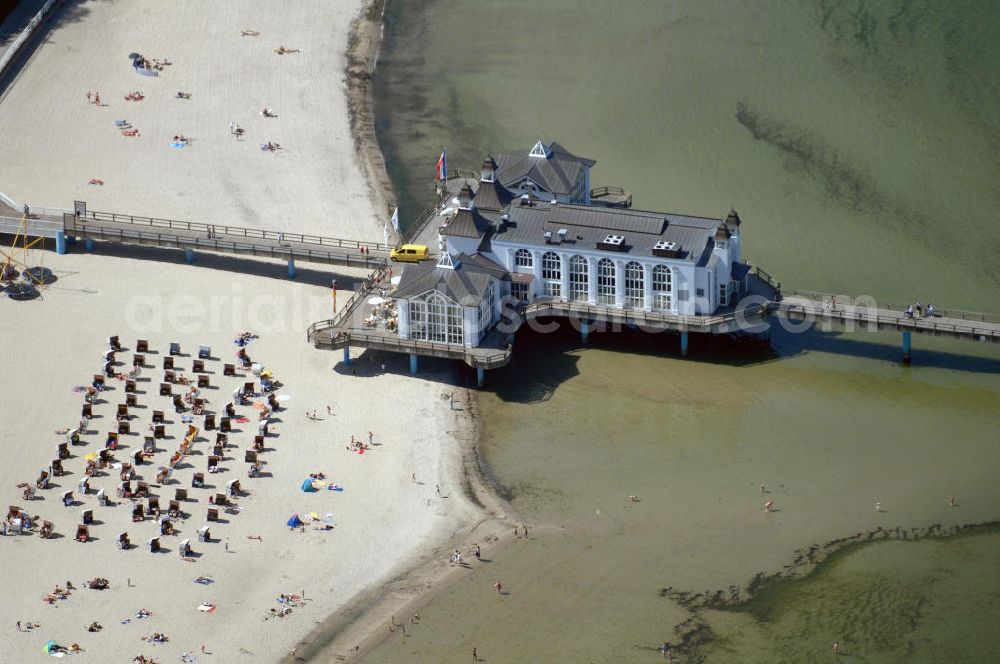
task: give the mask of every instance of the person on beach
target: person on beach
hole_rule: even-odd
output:
[[[436,494],[439,498],[441,496],[440,487],[438,484],[435,485],[436,489]]]
[[[498,580],[494,583],[493,587],[496,593],[500,596],[502,591],[502,584],[500,580]]]
[[[763,509],[767,512],[771,512],[773,511],[773,507],[774,501],[772,500],[768,500],[765,504]]]
[[[101,102],[100,101],[100,97],[99,92],[95,92],[94,97],[94,104],[100,106]]]
[[[832,649],[834,654],[839,654],[840,650],[839,641],[834,641]]]
[[[477,562],[481,561],[481,551],[480,547],[477,543],[475,546],[474,554],[477,561]]]
[[[761,494],[763,494],[767,493],[765,484],[762,483],[760,486],[760,490]]]
[[[92,97],[92,93],[89,91],[87,91],[86,94],[87,104],[91,103]]]
[[[949,500],[949,506],[952,507],[956,507],[958,506],[957,499],[954,497],[950,497]]]
[[[477,649],[475,646],[472,650],[472,658],[474,662],[478,662],[479,661],[478,656]]]
[[[883,511],[883,505],[881,501],[877,501],[875,504],[875,511],[879,513]]]

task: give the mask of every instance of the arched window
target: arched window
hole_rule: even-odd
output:
[[[597,271],[597,302],[601,304],[607,304],[614,305],[616,301],[616,268],[614,263],[611,259],[603,258],[598,262]]]
[[[531,253],[528,249],[520,248],[515,253],[515,267],[520,268],[533,269],[533,257]]]
[[[654,310],[665,311],[672,311],[672,273],[670,267],[663,265],[658,265],[653,268],[652,279],[652,306]]]
[[[644,305],[644,268],[640,263],[632,261],[626,264],[624,277],[625,279],[624,306],[630,308],[642,308]]]
[[[542,277],[544,284],[544,295],[548,296],[559,297],[561,296],[562,275],[561,260],[558,254],[550,251],[545,253],[542,257]]]
[[[569,262],[569,299],[577,301],[586,301],[588,297],[589,267],[587,259],[579,255],[574,255]]]
[[[423,296],[409,301],[410,327],[409,339],[447,343],[462,344],[464,339],[463,330],[463,323],[464,317],[462,307],[453,301],[435,291]]]

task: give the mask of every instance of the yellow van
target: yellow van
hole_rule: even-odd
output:
[[[405,244],[392,250],[390,254],[391,260],[402,262],[418,262],[428,258],[428,247],[424,245]]]

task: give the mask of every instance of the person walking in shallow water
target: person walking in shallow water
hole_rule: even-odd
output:
[[[768,500],[764,505],[764,510],[767,512],[771,512],[773,511],[773,507],[774,501],[772,500]]]
[[[835,641],[832,648],[834,654],[839,654],[840,650],[839,641]]]

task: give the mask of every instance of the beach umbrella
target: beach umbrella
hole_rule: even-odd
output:
[[[45,645],[43,650],[46,654],[50,654],[51,650],[57,645],[55,641],[53,640],[49,640],[46,645]]]
[[[134,60],[141,57],[141,54],[134,52],[133,52],[128,55],[129,60]]]
[[[99,457],[98,453],[93,452],[88,454],[84,457],[85,459],[86,460],[95,460]]]

